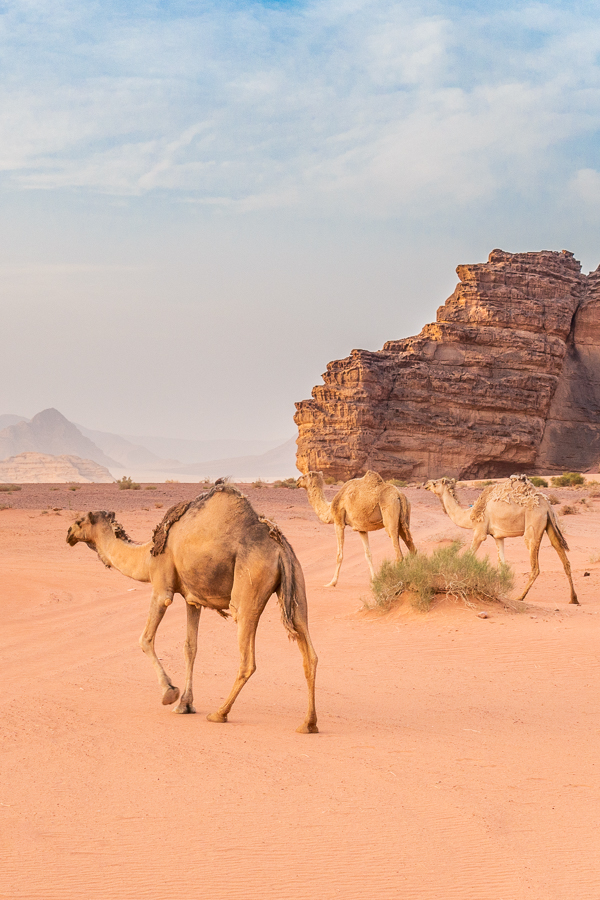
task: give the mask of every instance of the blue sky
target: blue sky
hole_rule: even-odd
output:
[[[240,2],[0,2],[0,289],[11,339],[0,361],[0,411],[31,415],[49,404],[92,428],[187,437],[285,437],[293,433],[293,401],[306,398],[330,359],[418,331],[453,289],[457,264],[484,260],[490,250],[571,249],[588,270],[599,264],[600,178],[600,24],[595,3],[406,3],[383,0],[248,3]]]

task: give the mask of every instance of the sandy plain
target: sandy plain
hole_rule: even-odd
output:
[[[0,890],[1,900],[175,900],[280,900],[393,900],[551,900],[585,900],[600,897],[600,561],[600,501],[594,500],[579,514],[563,518],[581,607],[568,606],[567,580],[546,537],[541,547],[541,572],[524,614],[493,606],[484,620],[472,609],[445,602],[426,614],[403,611],[383,617],[360,611],[370,586],[359,537],[348,532],[346,555],[337,589],[323,588],[334,570],[334,529],[318,522],[301,490],[244,488],[257,510],[276,520],[294,545],[307,577],[312,637],[320,659],[317,683],[319,735],[296,735],[307,704],[299,651],[286,638],[273,597],[258,631],[258,670],[240,695],[226,726],[205,721],[230,690],[237,666],[236,626],[207,611],[202,614],[195,686],[196,716],[177,716],[162,705],[153,670],[136,643],[147,613],[150,589],[109,570],[84,545],[66,546],[66,529],[79,511],[113,509],[133,539],[146,540],[170,503],[199,494],[199,485],[167,484],[150,491],[123,492],[112,486],[25,485],[19,493],[1,495],[0,548],[1,669]],[[407,491],[413,505],[412,530],[418,548],[427,550],[461,532],[443,513],[437,498],[417,489]],[[184,602],[177,597],[158,632],[157,649],[176,685],[183,684]],[[520,585],[529,566],[522,539],[507,541],[507,555]],[[388,537],[379,532],[371,537],[376,564],[389,554]],[[586,492],[561,491],[570,503]],[[496,555],[490,539],[479,552]]]

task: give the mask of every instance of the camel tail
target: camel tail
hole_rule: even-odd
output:
[[[568,545],[563,533],[560,528],[557,518],[551,506],[548,511],[548,516],[547,531],[552,530],[555,534],[561,547],[567,552],[569,549]]]
[[[304,581],[299,562],[291,546],[285,537],[281,533],[281,550],[279,562],[280,576],[280,586],[277,593],[281,610],[282,621],[290,639],[296,640],[299,636],[295,623],[295,615],[298,607],[305,594]]]

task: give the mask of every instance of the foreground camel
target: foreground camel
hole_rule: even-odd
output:
[[[344,531],[346,525],[358,532],[363,543],[365,555],[372,580],[375,576],[367,532],[384,528],[392,541],[397,561],[403,558],[399,542],[400,536],[411,553],[416,552],[410,531],[410,504],[405,495],[393,485],[384,481],[378,473],[368,471],[363,477],[347,481],[329,504],[324,497],[324,479],[322,473],[311,471],[297,478],[297,485],[307,491],[309,502],[322,523],[335,525],[337,540],[337,556],[335,574],[326,587],[336,587],[343,559]]]
[[[307,717],[297,731],[303,733],[318,733],[315,705],[315,681],[317,658],[309,635],[304,577],[300,564],[288,541],[274,524],[257,515],[247,499],[232,485],[218,484],[195,500],[172,507],[154,533],[152,541],[137,545],[129,539],[112,512],[90,512],[69,527],[67,541],[71,546],[83,541],[97,553],[103,563],[138,581],[152,583],[152,600],[146,626],[139,641],[142,649],[151,659],[163,691],[163,705],[173,704],[179,697],[179,689],[172,684],[156,654],[154,646],[156,631],[176,592],[185,598],[187,610],[187,635],[185,644],[186,686],[175,712],[194,713],[192,684],[200,614],[203,606],[224,616],[231,615],[237,623],[240,663],[237,677],[225,704],[206,718],[213,722],[225,722],[239,692],[255,670],[255,636],[260,617],[271,595],[277,592],[284,625],[290,637],[298,642],[302,654],[309,699]]]
[[[479,497],[472,508],[466,509],[460,506],[455,493],[455,479],[443,478],[426,482],[425,488],[438,496],[445,511],[456,525],[473,530],[474,534],[470,550],[475,553],[488,534],[494,538],[500,563],[505,564],[504,538],[523,536],[530,555],[530,570],[529,579],[518,600],[523,600],[539,574],[539,549],[544,532],[546,532],[562,563],[570,585],[571,596],[570,603],[579,604],[572,580],[570,564],[566,552],[569,548],[547,497],[538,491],[525,476],[512,476],[508,480],[486,488]]]

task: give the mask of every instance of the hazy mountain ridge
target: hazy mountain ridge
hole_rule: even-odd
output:
[[[56,456],[68,455],[91,460],[106,468],[119,467],[118,462],[105,454],[95,443],[81,433],[77,427],[63,416],[58,410],[51,408],[39,413],[30,420],[22,420],[1,430],[0,435],[0,459],[4,460],[26,452],[33,452]]]
[[[214,477],[225,475],[242,480],[292,477],[296,474],[294,437],[279,445],[274,441],[216,439],[203,441],[156,437],[133,438],[86,428],[71,422],[56,409],[48,409],[39,413],[30,420],[13,414],[0,415],[0,461],[26,453],[35,453],[57,458],[67,456],[101,465],[115,477],[127,474],[138,480],[154,480]],[[171,458],[159,455],[155,450],[171,451]],[[180,450],[179,458],[175,458],[174,450]]]

